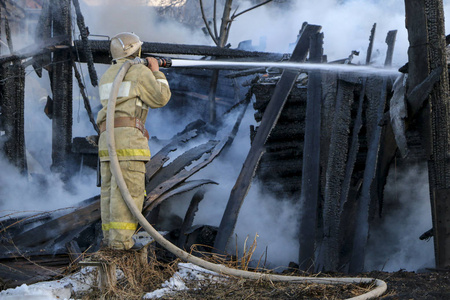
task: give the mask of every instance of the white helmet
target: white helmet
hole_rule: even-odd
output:
[[[115,35],[111,40],[110,47],[110,51],[113,59],[115,60],[127,57],[133,54],[138,51],[143,43],[137,35],[131,32],[125,32]]]

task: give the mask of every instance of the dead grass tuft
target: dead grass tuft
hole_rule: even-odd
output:
[[[96,289],[90,293],[82,297],[82,299],[109,299],[113,300],[118,299],[142,299],[143,295],[148,292],[160,288],[162,284],[171,277],[176,270],[176,265],[179,261],[177,260],[171,263],[163,263],[157,260],[154,250],[149,250],[148,254],[146,250],[136,251],[122,251],[105,249],[95,253],[91,256],[91,260],[106,261],[111,264],[115,264],[117,269],[121,271],[123,275],[118,276],[117,282],[116,286],[103,291]]]

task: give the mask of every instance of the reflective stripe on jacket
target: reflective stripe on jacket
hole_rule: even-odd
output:
[[[153,72],[147,67],[141,64],[137,64],[130,67],[121,84],[116,102],[115,117],[129,117],[138,118],[145,124],[149,108],[158,108],[166,105],[171,96],[169,85],[165,76],[162,72],[158,71]],[[139,129],[132,127],[118,127],[114,129],[117,155],[119,160],[136,160],[147,161],[151,158],[147,140]],[[103,107],[99,112],[97,118],[98,125],[106,121],[106,114],[109,95],[112,88],[112,84],[120,68],[127,59],[119,59],[116,64],[111,65],[101,78],[99,86],[100,99]],[[109,157],[106,140],[106,134],[102,133],[99,140],[99,156],[101,161],[109,161]]]

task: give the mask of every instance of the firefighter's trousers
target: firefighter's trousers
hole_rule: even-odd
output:
[[[132,237],[137,228],[137,221],[128,208],[123,199],[115,178],[111,173],[110,168],[110,161],[101,162],[101,177],[102,181],[101,188],[101,213],[103,236],[103,244],[111,249],[126,250],[132,247],[134,243]],[[145,161],[138,161],[129,160],[127,161],[119,161],[120,167],[122,171],[124,179],[131,195],[138,209],[142,210],[144,200],[145,186]]]

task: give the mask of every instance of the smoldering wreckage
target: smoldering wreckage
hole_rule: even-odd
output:
[[[208,98],[211,69],[204,66],[176,67],[176,57],[172,68],[163,69],[168,79],[182,77],[184,85],[175,80],[171,83],[172,97],[168,109],[176,111],[194,104],[200,115],[207,117],[191,123],[168,141],[146,166],[146,198],[142,215],[160,231],[160,204],[174,196],[195,192],[184,219],[179,226],[164,237],[188,253],[194,244],[208,245],[203,250],[224,253],[237,221],[240,209],[254,176],[264,183],[264,192],[300,205],[299,256],[296,267],[308,272],[335,271],[353,274],[362,272],[369,233],[383,214],[384,192],[387,176],[392,167],[405,170],[428,162],[432,205],[433,227],[423,238],[434,237],[437,270],[450,266],[450,252],[447,195],[449,184],[446,156],[448,140],[448,117],[439,114],[439,110],[447,111],[444,95],[448,95],[448,78],[445,51],[448,42],[444,37],[440,5],[423,11],[407,2],[406,16],[425,15],[425,19],[408,25],[410,43],[423,46],[410,48],[409,61],[398,73],[385,74],[357,72],[359,65],[351,64],[355,51],[343,60],[328,63],[323,51],[323,34],[320,26],[304,23],[291,54],[271,53],[228,48],[146,42],[142,46],[143,56],[152,55],[172,57],[201,56],[204,61],[215,60],[239,62],[281,62],[280,67],[236,69],[221,67],[215,111],[220,115],[215,123],[208,122]],[[89,36],[78,0],[50,0],[42,9],[35,32],[40,44],[17,52],[13,47],[7,14],[1,16],[11,54],[1,56],[0,115],[4,156],[23,173],[27,172],[24,120],[24,88],[26,84],[25,69],[32,67],[41,78],[47,72],[50,79],[52,94],[48,99],[45,111],[52,119],[52,170],[68,180],[74,163],[97,168],[97,151],[94,137],[72,137],[72,86],[77,83],[93,128],[99,133],[77,64],[86,63],[93,87],[98,85],[95,64],[110,64],[109,41]],[[16,217],[4,217],[1,222],[0,275],[5,288],[54,278],[57,271],[62,276],[61,266],[75,266],[86,257],[98,250],[101,240],[99,196],[82,201],[67,213],[52,212]],[[238,178],[232,190],[219,227],[206,224],[193,226],[196,213],[207,189],[213,189],[215,182],[209,179],[188,179],[224,153],[231,145],[253,96],[254,119],[260,124],[250,130],[251,147]],[[283,69],[282,64],[288,62],[347,66],[339,72],[313,71],[305,72],[301,69]],[[396,29],[387,34],[386,68],[391,65],[395,43]],[[75,7],[77,25],[80,32],[78,39],[72,40],[71,4]],[[366,61],[369,66],[376,29],[376,23],[370,34]],[[233,125],[220,123],[220,119],[233,114],[236,118]],[[188,149],[166,164],[176,149]],[[230,134],[220,136],[216,133],[227,126]],[[429,44],[424,39],[436,41]],[[431,53],[425,58],[420,54]]]

